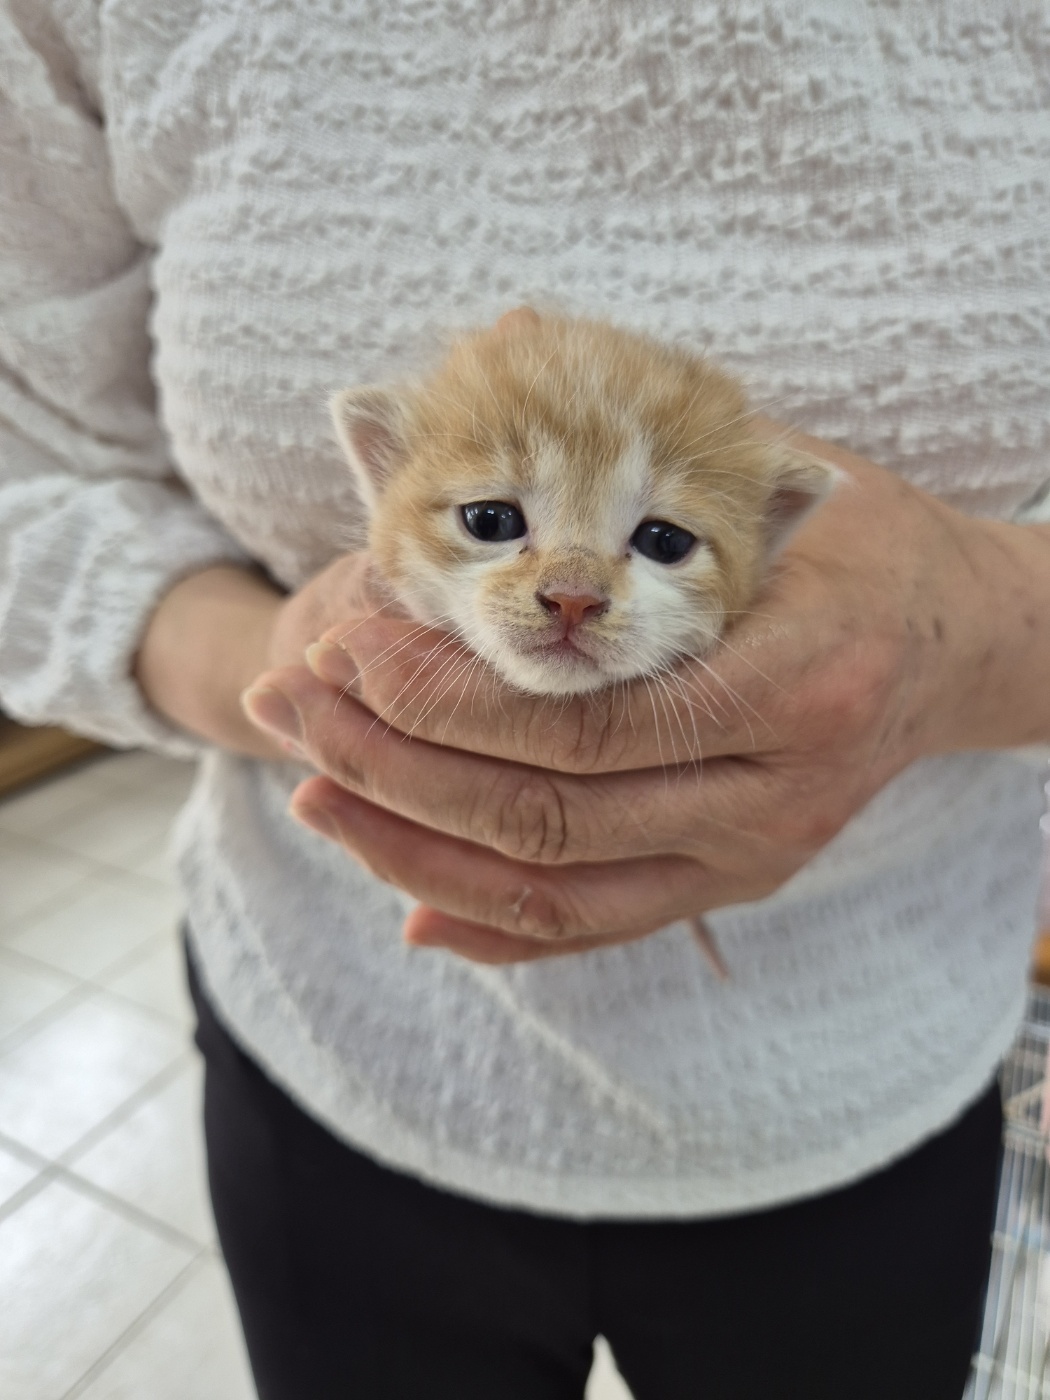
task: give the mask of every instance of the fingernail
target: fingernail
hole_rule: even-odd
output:
[[[271,687],[251,687],[241,695],[241,705],[248,717],[259,727],[266,731],[299,744],[303,732],[300,714],[285,694]]]
[[[291,807],[290,811],[292,816],[303,825],[317,833],[333,841],[341,840],[341,834],[337,825],[332,817],[326,810],[316,807]]]
[[[359,671],[352,658],[344,649],[333,643],[320,640],[306,649],[305,658],[308,666],[317,677],[329,684],[336,685],[356,693],[358,688]]]

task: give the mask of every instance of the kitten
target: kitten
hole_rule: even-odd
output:
[[[450,627],[507,680],[528,693],[554,695],[583,692],[664,669],[678,657],[710,653],[730,619],[753,599],[770,561],[791,532],[830,489],[837,473],[829,464],[753,436],[744,392],[707,360],[602,323],[544,317],[521,307],[491,328],[457,341],[441,368],[416,386],[346,389],[332,400],[335,425],[371,517],[369,546],[380,572],[415,619]]]
[[[658,673],[681,657],[701,657],[714,648],[730,620],[748,605],[786,537],[830,491],[838,473],[829,464],[754,436],[744,393],[737,383],[705,359],[600,322],[544,316],[520,307],[494,326],[459,339],[436,371],[412,386],[346,389],[332,399],[333,420],[370,514],[369,548],[380,572],[410,615],[453,631],[512,685],[536,695],[566,695]]]

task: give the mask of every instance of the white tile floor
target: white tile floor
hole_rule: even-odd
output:
[[[141,753],[99,759],[0,804],[0,1398],[11,1400],[250,1400],[254,1394],[206,1195],[199,1114],[200,1076],[177,940],[179,904],[164,857],[168,828],[193,775],[188,767]],[[631,1400],[603,1345],[599,1344],[586,1400]]]

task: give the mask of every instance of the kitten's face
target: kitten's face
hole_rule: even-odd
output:
[[[745,401],[736,385],[704,361],[600,324],[536,318],[520,311],[496,328],[458,343],[440,371],[416,389],[346,391],[334,404],[337,426],[372,510],[369,549],[402,602],[416,618],[454,631],[509,681],[527,692],[571,694],[658,671],[680,656],[705,654],[755,592],[778,532],[830,485],[831,469],[754,440],[748,433]]]

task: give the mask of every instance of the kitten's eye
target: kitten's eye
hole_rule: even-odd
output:
[[[519,538],[526,533],[526,521],[519,508],[507,502],[491,501],[480,501],[461,506],[461,515],[466,529],[476,538],[485,542],[503,542]]]
[[[635,531],[630,542],[634,549],[647,558],[662,564],[673,564],[679,562],[689,554],[696,542],[696,536],[667,521],[644,521]]]

